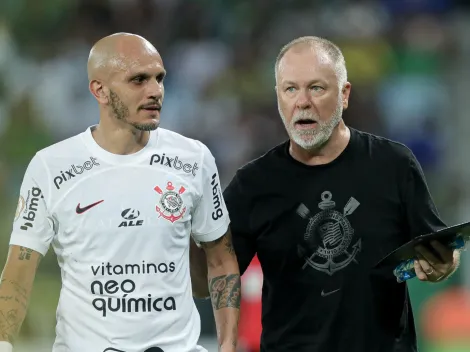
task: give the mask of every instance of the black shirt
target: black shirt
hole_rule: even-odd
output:
[[[372,268],[383,256],[412,238],[444,227],[432,200],[421,168],[411,151],[403,145],[377,136],[351,129],[351,137],[347,147],[340,156],[330,163],[318,166],[308,166],[293,159],[288,152],[289,142],[285,142],[240,169],[224,192],[225,199],[231,219],[231,228],[241,273],[245,271],[254,255],[258,255],[264,275],[262,298],[262,334],[261,351],[330,352],[411,352],[417,350],[415,329],[406,283],[398,284],[392,272],[393,268],[376,269]]]

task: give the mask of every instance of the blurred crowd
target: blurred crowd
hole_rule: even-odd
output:
[[[313,35],[324,36],[336,42],[344,52],[353,89],[350,107],[345,118],[351,126],[400,140],[411,146],[427,169],[438,166],[444,136],[440,132],[439,120],[451,110],[445,78],[446,70],[451,65],[455,42],[448,18],[451,8],[449,1],[310,1],[246,0],[233,2],[220,0],[181,1],[173,0],[146,0],[70,1],[62,0],[32,1],[7,1],[4,21],[0,28],[0,134],[3,147],[0,156],[1,162],[13,170],[14,177],[4,175],[3,185],[14,194],[19,181],[17,177],[36,149],[80,132],[96,122],[98,115],[96,102],[87,89],[86,62],[89,50],[96,40],[111,33],[124,31],[141,34],[155,44],[162,55],[168,72],[162,126],[205,142],[216,155],[224,183],[228,181],[241,164],[257,156],[286,138],[277,111],[274,90],[273,64],[280,47],[298,35]]]
[[[436,0],[349,0],[101,0],[7,0],[0,3],[0,203],[5,210],[0,218],[1,237],[0,258],[4,258],[15,203],[25,168],[37,150],[81,132],[98,121],[97,103],[88,90],[86,63],[90,48],[100,38],[115,32],[130,32],[142,35],[152,42],[161,53],[167,72],[161,126],[204,142],[214,154],[220,171],[222,183],[226,185],[239,167],[287,138],[278,114],[274,86],[274,62],[280,48],[293,38],[304,35],[323,36],[337,43],[343,51],[353,89],[349,107],[344,116],[350,126],[401,141],[412,149],[422,164],[441,212],[452,223],[455,203],[466,193],[453,181],[458,175],[442,171],[449,156],[449,145],[456,146],[453,116],[457,107],[453,94],[455,71],[460,52],[460,36],[470,34],[459,30],[457,24],[465,11],[466,1]],[[210,306],[201,303],[205,331],[211,331]],[[54,272],[52,259],[43,270]]]

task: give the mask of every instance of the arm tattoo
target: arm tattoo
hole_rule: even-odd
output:
[[[215,310],[226,308],[240,308],[241,292],[241,280],[239,274],[231,274],[214,277],[210,279],[209,286],[213,308]]]
[[[22,260],[30,260],[31,258],[32,250],[24,247],[20,247],[20,251],[19,258],[17,259]]]
[[[0,338],[1,338],[13,344],[14,337],[19,333],[20,325],[21,325],[18,318],[18,311],[14,309],[7,312],[0,310]]]
[[[4,295],[0,295],[0,307],[5,303],[12,308],[7,309],[0,309],[0,337],[8,342],[13,343],[14,337],[18,335],[22,321],[27,310],[28,300],[27,290],[22,287],[21,285],[14,281],[4,279],[0,280],[3,287],[7,282],[12,287],[14,292],[12,294]]]

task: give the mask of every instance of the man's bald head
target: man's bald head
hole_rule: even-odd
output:
[[[338,83],[340,90],[347,81],[347,71],[344,57],[339,47],[329,40],[320,37],[312,36],[306,36],[304,37],[300,37],[293,40],[284,46],[278,54],[275,64],[275,73],[276,83],[278,80],[279,69],[282,60],[286,53],[292,50],[300,51],[311,48],[326,59],[328,59],[332,61],[338,81]]]
[[[144,38],[137,35],[126,33],[117,33],[100,39],[92,48],[89,55],[87,67],[89,81],[97,79],[100,80],[106,80],[112,72],[121,71],[125,71],[133,66],[138,64],[143,57],[154,56],[160,61],[162,61],[158,52],[152,44]]]

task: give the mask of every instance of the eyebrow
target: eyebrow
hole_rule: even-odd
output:
[[[320,79],[314,79],[312,80],[307,82],[307,85],[310,86],[310,85],[319,83],[323,84],[327,84],[328,83],[324,80]],[[288,81],[284,81],[280,84],[285,85],[297,85],[299,84],[295,82],[290,80],[286,80]]]
[[[128,75],[128,79],[131,80],[137,77],[141,77],[148,78],[152,76],[154,76],[147,72],[141,71],[142,72],[138,72],[132,73]],[[166,70],[163,69],[162,71],[157,74],[157,76],[162,76],[163,79],[166,75]]]

